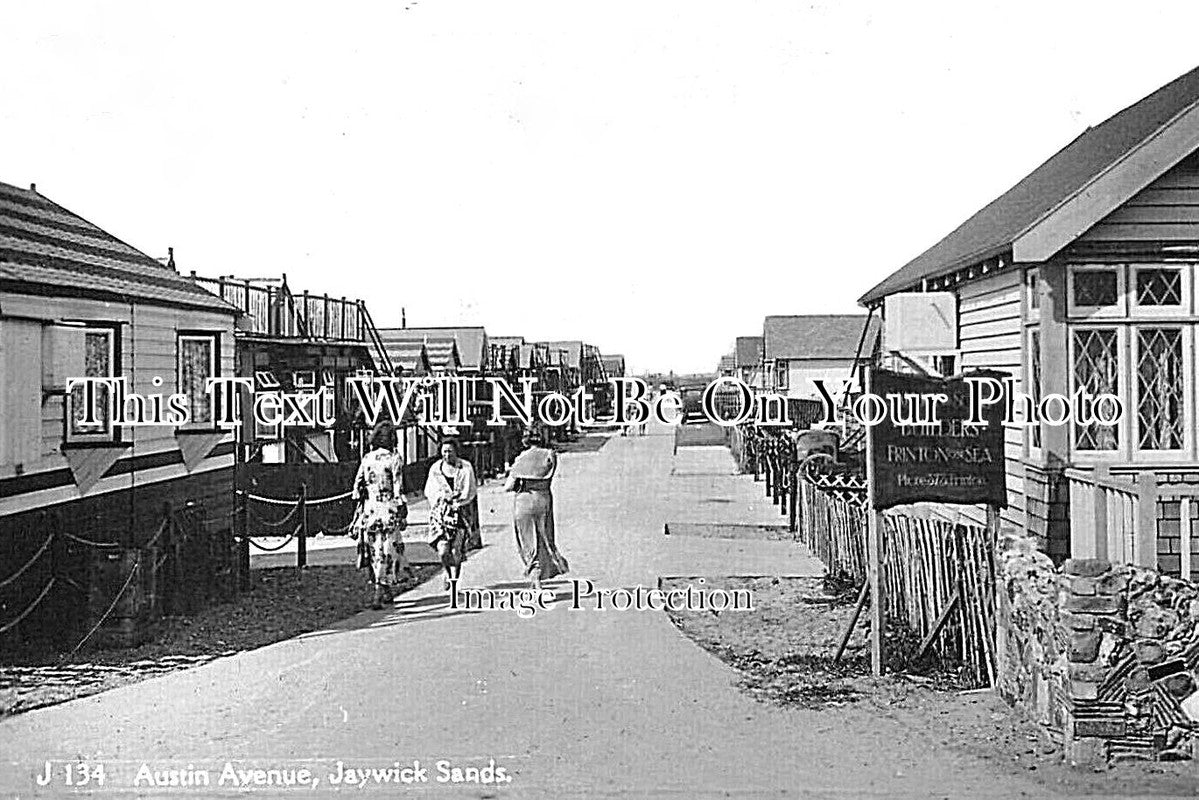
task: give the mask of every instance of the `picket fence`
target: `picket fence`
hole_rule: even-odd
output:
[[[994,543],[986,528],[908,513],[888,512],[883,517],[880,590],[888,634],[889,663],[894,667],[919,666],[912,661],[924,653],[942,666],[956,669],[961,684],[972,688],[995,685],[995,574]],[[799,537],[827,567],[830,574],[848,578],[860,586],[867,580],[867,508],[865,482],[854,475],[815,475],[804,475],[800,489]]]

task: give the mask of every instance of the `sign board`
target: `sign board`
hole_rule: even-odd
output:
[[[957,297],[951,292],[895,293],[885,298],[884,315],[883,349],[889,351],[898,351],[910,354],[943,353],[955,351],[958,346]]]
[[[962,377],[947,379],[905,374],[874,368],[870,371],[870,393],[887,401],[888,413],[885,420],[867,429],[871,438],[872,494],[874,509],[881,510],[903,504],[922,502],[939,502],[965,504],[984,504],[1007,507],[1004,455],[1003,405],[999,403],[985,407],[982,416],[988,422],[987,426],[966,424],[970,416],[969,384]],[[914,396],[945,394],[949,400],[937,405],[938,425],[897,425],[893,406],[898,406],[900,420],[910,420]],[[981,372],[973,374],[998,378],[1006,377],[1002,373]]]

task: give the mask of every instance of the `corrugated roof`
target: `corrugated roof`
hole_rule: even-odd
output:
[[[108,295],[125,300],[137,299],[174,306],[184,306],[234,314],[237,310],[168,267],[38,193],[0,182],[0,280],[54,289],[56,295],[91,294]]]
[[[736,339],[734,358],[736,367],[759,365],[762,357],[763,337],[759,336],[741,336]]]
[[[439,339],[453,339],[457,344],[459,363],[463,369],[478,370],[486,363],[488,338],[483,327],[470,327],[441,326],[437,327],[425,327],[391,328],[387,329],[393,336],[393,340],[407,339],[421,341]]]
[[[1199,71],[1198,67],[1161,88],[1097,126],[1090,128],[1006,192],[967,220],[950,234],[861,296],[860,303],[871,303],[889,294],[915,287],[922,281],[1005,253],[1019,235],[1163,128],[1179,114],[1199,102]]]
[[[767,360],[784,359],[791,360],[814,359],[854,359],[868,315],[805,315],[801,316],[769,316],[765,318],[763,339],[764,355]],[[870,326],[863,352],[868,354],[873,348],[873,342],[879,331],[879,321],[877,317],[870,320]]]

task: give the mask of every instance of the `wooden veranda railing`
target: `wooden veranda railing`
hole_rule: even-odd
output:
[[[1069,467],[1062,473],[1068,492],[1070,511],[1071,553],[1072,557],[1092,557],[1156,568],[1157,550],[1158,489],[1156,472],[1142,472],[1131,478],[1112,475],[1105,465],[1099,465],[1090,470]]]
[[[361,300],[292,292],[285,276],[279,279],[240,279],[229,276],[206,278],[192,274],[191,278],[197,285],[218,296],[243,312],[238,328],[252,335],[276,338],[292,338],[338,342],[360,342],[370,347],[378,369],[384,374],[393,374],[394,368],[374,325],[365,303]]]

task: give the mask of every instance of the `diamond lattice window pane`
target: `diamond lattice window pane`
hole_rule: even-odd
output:
[[[1116,270],[1088,270],[1073,273],[1074,302],[1075,306],[1092,307],[1102,307],[1116,305],[1118,293],[1118,278]]]
[[[1136,274],[1136,290],[1137,304],[1143,306],[1176,306],[1181,305],[1182,297],[1182,279],[1181,272],[1176,269],[1137,269]]]
[[[1077,329],[1073,332],[1074,348],[1074,377],[1076,387],[1084,390],[1094,396],[1104,392],[1119,396],[1117,336],[1114,329]],[[1081,450],[1115,450],[1118,446],[1118,427],[1095,423],[1088,425],[1075,425],[1076,447]]]
[[[1181,450],[1183,438],[1184,394],[1182,332],[1177,328],[1143,328],[1138,330],[1137,386],[1138,394],[1137,416],[1139,433],[1138,444],[1142,450]]]

